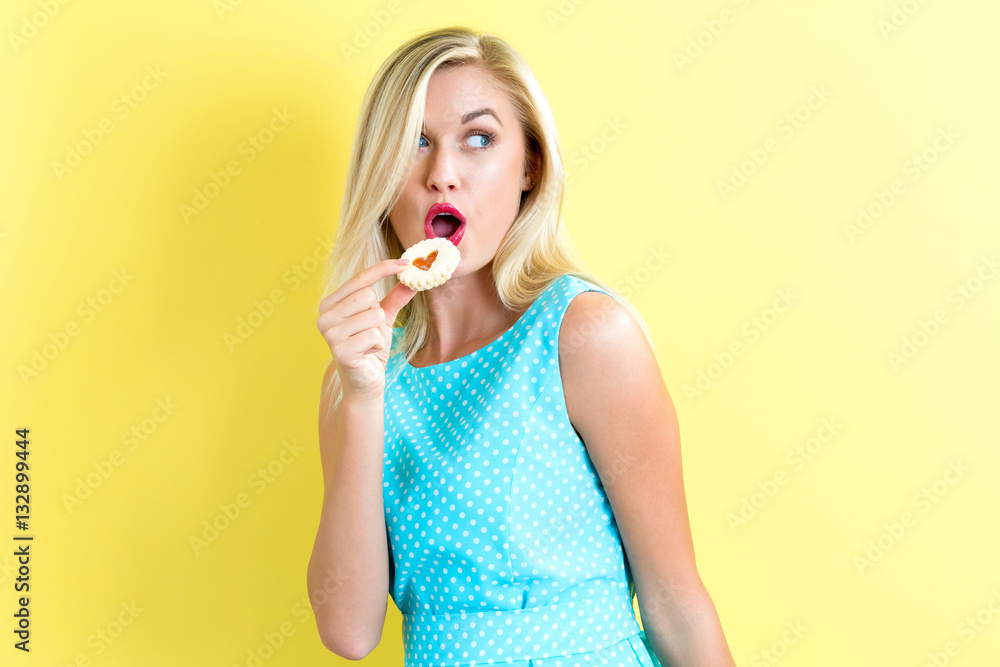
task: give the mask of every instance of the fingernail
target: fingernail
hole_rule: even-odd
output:
[[[410,259],[401,258],[396,260],[396,264],[402,266],[411,264],[410,263]]]

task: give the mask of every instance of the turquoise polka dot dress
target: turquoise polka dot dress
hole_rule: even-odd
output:
[[[579,665],[627,665],[660,667],[635,617],[629,591],[629,575],[618,528],[602,484],[582,442],[567,417],[558,362],[558,331],[570,299],[585,291],[607,292],[589,281],[567,274],[554,281],[504,334],[489,345],[459,359],[426,367],[412,367],[401,354],[390,356],[386,369],[383,495],[392,574],[390,594],[403,616],[404,667],[457,666],[504,664],[519,667],[569,667]]]

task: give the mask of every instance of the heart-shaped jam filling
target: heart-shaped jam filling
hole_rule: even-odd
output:
[[[431,268],[438,254],[437,249],[424,257],[422,257],[412,260],[411,264],[416,267],[422,270],[427,271]]]

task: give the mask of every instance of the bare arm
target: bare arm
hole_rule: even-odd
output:
[[[360,660],[379,644],[386,615],[389,569],[382,491],[382,474],[384,429],[382,396],[365,399],[346,394],[341,405],[326,419],[326,395],[320,409],[319,438],[325,489],[320,523],[308,568],[307,584],[320,635],[325,646],[333,652],[348,659]],[[335,369],[332,362],[324,378],[324,387]]]
[[[373,286],[379,280],[404,269],[407,261],[384,260],[352,277],[320,302],[317,327],[330,347],[333,358],[324,376],[319,413],[319,442],[324,480],[324,494],[320,523],[307,570],[307,585],[320,636],[326,648],[343,657],[359,660],[372,651],[380,641],[385,619],[390,574],[382,491],[382,472],[384,448],[384,402],[385,374],[392,338],[392,325],[399,311],[417,292],[397,283],[380,302]],[[341,383],[342,399],[336,410],[328,410],[334,398],[325,391],[335,371]]]
[[[659,660],[670,667],[735,667],[717,611],[699,575],[696,564],[683,484],[679,431],[676,413],[656,360],[636,319],[610,296],[595,291],[578,295],[568,307],[560,335],[560,360],[569,417],[583,439],[606,490],[616,518],[635,583],[644,629]]]

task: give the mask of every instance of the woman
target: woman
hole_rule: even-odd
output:
[[[406,666],[502,663],[522,666],[596,664],[718,667],[734,665],[714,606],[697,573],[683,490],[676,417],[640,314],[611,288],[583,272],[560,220],[564,178],[554,121],[540,86],[520,56],[496,37],[452,26],[420,35],[395,51],[379,69],[365,96],[350,161],[337,241],[317,325],[333,354],[323,382],[319,429],[325,493],[320,523],[308,570],[308,586],[321,638],[330,651],[351,659],[364,658],[381,640],[388,591],[402,613]],[[446,237],[460,249],[461,261],[448,282],[417,293],[395,279],[408,262],[396,260],[406,248],[430,236]],[[644,631],[633,614],[632,595],[637,595]],[[433,205],[447,203],[453,215],[437,215]]]

